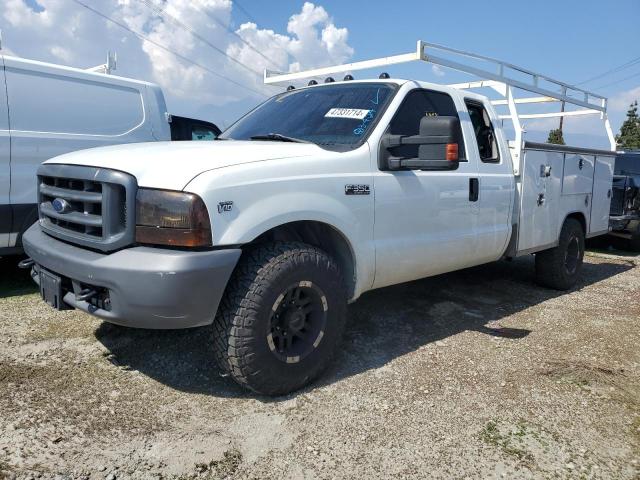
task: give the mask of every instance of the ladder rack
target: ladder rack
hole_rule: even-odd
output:
[[[305,79],[317,79],[325,76],[419,61],[435,64],[479,77],[479,81],[466,82],[448,85],[457,89],[491,88],[503,98],[491,102],[497,106],[506,106],[510,112],[506,115],[500,115],[500,119],[511,120],[515,133],[514,165],[518,165],[523,143],[523,135],[525,131],[520,120],[525,119],[574,116],[581,115],[599,115],[604,125],[611,149],[615,151],[616,143],[607,115],[607,98],[592,92],[512,64],[489,57],[418,40],[416,50],[409,53],[291,73],[284,73],[264,70],[264,84],[285,84]],[[563,111],[544,113],[519,114],[516,106],[524,104],[561,102]],[[539,95],[534,97],[515,98],[514,89],[530,92]],[[564,111],[566,103],[580,108],[574,110]],[[472,62],[484,64],[481,68]]]

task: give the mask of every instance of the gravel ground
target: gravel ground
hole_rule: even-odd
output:
[[[586,258],[582,282],[571,292],[561,294],[532,284],[533,259],[502,262],[371,292],[350,307],[346,337],[336,361],[318,383],[296,394],[274,399],[252,396],[219,375],[210,349],[210,328],[181,331],[142,331],[112,326],[77,311],[56,312],[43,304],[23,271],[14,270],[15,259],[0,259],[0,478],[155,478],[178,479],[203,478],[583,478],[640,479],[640,273],[640,257],[593,254]]]

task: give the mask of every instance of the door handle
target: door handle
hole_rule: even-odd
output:
[[[470,178],[469,181],[469,201],[473,202],[478,201],[479,195],[479,179],[477,178]]]
[[[549,177],[551,174],[552,167],[549,165],[541,165],[540,172],[540,177],[546,178],[544,177]]]

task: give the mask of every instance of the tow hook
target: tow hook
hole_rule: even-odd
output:
[[[29,258],[23,260],[18,263],[18,268],[23,269],[27,269],[32,267],[35,263],[35,262],[33,259]]]
[[[86,301],[92,298],[98,294],[97,290],[87,288],[83,289],[77,294],[75,296],[76,301]]]

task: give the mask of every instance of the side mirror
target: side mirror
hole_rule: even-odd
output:
[[[387,167],[391,170],[411,169],[428,170],[453,170],[458,168],[459,164],[458,147],[460,140],[460,125],[458,117],[450,116],[429,117],[425,116],[420,120],[419,135],[410,136],[388,135],[383,138],[383,145],[387,152]],[[393,155],[395,148],[402,145],[418,145],[418,158],[406,158]]]

